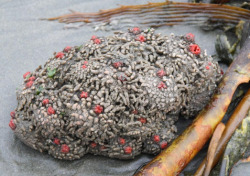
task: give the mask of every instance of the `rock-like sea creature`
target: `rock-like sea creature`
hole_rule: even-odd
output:
[[[153,29],[143,30],[136,27],[125,32],[117,32],[111,37],[100,37],[94,36],[85,44],[79,47],[67,47],[61,52],[55,53],[53,57],[48,60],[43,67],[39,66],[34,72],[28,72],[23,75],[24,80],[23,89],[17,92],[18,107],[11,114],[11,120],[9,125],[16,135],[27,145],[41,152],[47,152],[55,158],[70,160],[78,159],[87,153],[106,156],[114,158],[127,159],[133,158],[141,153],[157,154],[169,144],[176,136],[177,127],[174,125],[180,115],[187,117],[193,116],[205,106],[222,76],[221,70],[216,62],[195,44],[194,37],[191,33],[181,36],[155,34]]]

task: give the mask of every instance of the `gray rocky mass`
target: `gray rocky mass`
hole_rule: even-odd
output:
[[[153,29],[141,30],[137,27],[124,32],[115,32],[113,36],[107,37],[98,37],[94,36],[84,45],[77,47],[67,47],[61,52],[56,53],[43,66],[39,66],[35,71],[25,73],[23,86],[17,93],[18,106],[11,114],[11,119],[9,125],[16,135],[27,145],[41,152],[46,152],[58,159],[72,160],[77,159],[88,153],[122,159],[130,159],[141,153],[157,154],[169,144],[176,136],[177,129],[174,125],[180,115],[188,118],[195,115],[205,106],[221,78],[221,70],[216,62],[195,44],[194,37],[191,33],[181,36],[156,34]]]

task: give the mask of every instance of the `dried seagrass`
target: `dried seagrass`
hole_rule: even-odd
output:
[[[43,67],[39,66],[34,72],[28,72],[23,75],[24,79],[22,90],[17,92],[18,107],[11,114],[12,118],[9,125],[16,135],[27,145],[41,152],[47,152],[55,158],[70,160],[78,159],[87,153],[106,156],[114,158],[127,159],[133,158],[141,153],[157,154],[163,149],[176,137],[176,128],[175,124],[180,114],[186,117],[194,116],[205,106],[221,78],[221,71],[217,63],[194,43],[194,35],[190,33],[184,36],[154,34],[154,29],[142,30],[136,27],[125,32],[117,32],[111,37],[98,37],[94,36],[85,44],[79,47],[67,47],[61,52],[55,53],[54,57],[50,58]]]

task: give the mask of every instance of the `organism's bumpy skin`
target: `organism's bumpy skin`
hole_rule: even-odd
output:
[[[55,53],[53,57],[48,60],[44,66],[40,66],[33,72],[28,72],[23,75],[24,79],[23,89],[17,92],[18,107],[11,114],[12,118],[9,125],[16,135],[27,145],[41,152],[47,152],[55,158],[70,160],[77,159],[88,153],[123,159],[130,159],[141,153],[157,154],[163,149],[176,137],[176,130],[175,123],[180,115],[187,117],[193,116],[206,105],[218,82],[221,78],[221,70],[216,62],[195,44],[193,33],[181,36],[155,34],[153,29],[141,31],[138,27],[125,32],[117,32],[111,37],[98,37],[94,36],[85,44],[79,47],[67,47],[61,52]]]

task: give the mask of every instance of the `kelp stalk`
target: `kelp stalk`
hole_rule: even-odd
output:
[[[167,149],[163,151],[144,167],[137,173],[134,175],[139,176],[143,175],[146,176],[168,176],[178,175],[192,159],[202,148],[211,136],[214,130],[225,114],[230,103],[233,95],[235,91],[239,84],[244,83],[248,83],[250,78],[250,54],[249,50],[250,46],[250,38],[248,38],[245,43],[244,47],[241,49],[240,53],[228,69],[219,85],[217,90],[213,96],[209,104],[201,111],[197,117],[189,127],[176,139],[174,141]]]
[[[231,137],[235,130],[240,124],[245,117],[250,107],[250,88],[239,104],[236,108],[234,112],[228,121],[226,125],[226,127],[219,141],[214,158],[212,166],[215,166],[219,160],[221,155],[223,154],[225,148],[227,143]],[[206,166],[206,160],[205,158],[197,170],[195,174],[195,176],[201,176]]]

